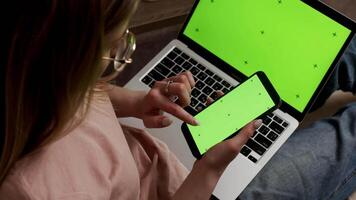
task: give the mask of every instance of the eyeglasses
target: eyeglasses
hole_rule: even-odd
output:
[[[106,60],[112,62],[114,62],[109,64],[113,64],[113,69],[107,69],[111,67],[110,65],[109,65],[104,73],[104,74],[106,78],[108,74],[113,74],[109,72],[112,71],[116,74],[122,71],[126,65],[132,63],[133,61],[131,57],[136,48],[136,39],[134,34],[128,30],[126,30],[125,34],[120,38],[118,42],[116,47],[111,50],[111,52],[115,52],[114,56],[112,57],[102,57],[103,60]]]

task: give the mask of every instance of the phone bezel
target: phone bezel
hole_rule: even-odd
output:
[[[198,113],[202,112],[208,107],[212,105],[220,99],[231,92],[232,92],[244,83],[254,76],[257,75],[266,89],[266,90],[270,96],[273,101],[275,105],[265,112],[259,116],[254,119],[261,119],[278,108],[281,104],[281,100],[277,92],[270,81],[269,80],[264,72],[260,71],[259,71],[250,76],[250,77],[235,88],[216,100],[210,105],[205,108],[201,111]],[[186,123],[183,123],[181,127],[182,132],[194,157],[198,159],[202,158],[204,154],[201,154],[190,132]],[[228,137],[225,140],[229,139],[235,136],[241,129],[239,129],[239,130],[233,133]]]

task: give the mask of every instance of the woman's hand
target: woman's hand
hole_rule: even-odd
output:
[[[236,136],[232,138],[222,142],[216,145],[207,151],[204,156],[200,160],[196,161],[191,172],[176,193],[173,199],[198,200],[203,200],[209,199],[220,177],[223,173],[226,168],[229,164],[238,154],[243,145],[244,145],[262,123],[262,120],[257,120],[250,123],[243,128]]]
[[[207,151],[202,158],[195,163],[197,165],[203,166],[220,177],[223,172],[228,164],[236,157],[240,150],[243,146],[254,133],[262,124],[262,120],[255,120],[244,127],[236,136],[232,138],[222,142],[216,145]]]
[[[190,104],[190,95],[195,83],[194,79],[192,75],[188,70],[176,76],[166,79],[162,81],[157,81],[154,85],[152,89],[142,99],[142,101],[138,102],[138,109],[139,113],[137,117],[142,119],[146,127],[151,128],[160,128],[169,126],[173,121],[167,116],[163,115],[162,111],[169,113],[185,122],[186,122],[192,125],[198,125],[198,122],[187,112],[183,108]],[[174,102],[175,98],[178,101]]]

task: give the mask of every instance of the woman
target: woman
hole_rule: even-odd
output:
[[[5,87],[6,117],[0,166],[0,199],[208,199],[221,174],[229,163],[238,153],[241,147],[261,123],[260,119],[249,124],[236,137],[221,143],[209,150],[201,160],[197,161],[190,173],[183,167],[165,145],[142,130],[120,126],[116,117],[134,116],[142,119],[147,127],[165,127],[172,123],[170,119],[161,114],[161,110],[167,112],[193,125],[198,125],[197,121],[182,108],[189,104],[191,89],[196,83],[188,71],[170,79],[159,82],[148,92],[129,91],[106,83],[117,75],[130,60],[130,55],[134,49],[133,36],[127,29],[129,21],[137,6],[137,0],[100,0],[20,1],[15,0],[5,8],[11,11],[5,35],[6,60]],[[171,95],[179,96],[179,105],[168,100]]]
[[[156,83],[152,90],[147,93],[130,91],[107,84],[108,80],[112,79],[131,61],[129,57],[133,49],[133,37],[126,29],[129,20],[136,8],[137,0],[70,0],[34,2],[13,0],[1,8],[8,10],[7,24],[3,24],[2,58],[1,63],[5,68],[5,124],[6,129],[1,137],[2,145],[0,167],[0,199],[208,199],[218,179],[229,162],[235,157],[242,145],[259,125],[260,121],[247,125],[238,136],[219,144],[208,151],[202,159],[196,162],[190,173],[184,168],[166,146],[143,131],[128,127],[121,127],[115,118],[129,116],[141,118],[147,127],[166,127],[172,122],[161,113],[162,109],[193,125],[198,123],[181,108],[189,103],[189,93],[194,84],[191,74],[187,72],[171,79]],[[350,104],[333,117],[318,122],[309,128],[297,131],[278,152],[240,196],[241,199],[344,199],[353,192],[356,186],[355,171],[356,160],[355,153],[356,104]],[[336,89],[356,92],[355,76],[356,52],[356,39],[354,39],[322,96],[316,108]],[[179,96],[179,106],[168,100],[171,95]]]

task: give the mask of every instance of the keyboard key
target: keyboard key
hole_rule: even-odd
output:
[[[272,121],[272,119],[266,116],[263,120],[263,122],[266,126],[267,125]]]
[[[164,58],[161,62],[161,64],[162,64],[170,69],[175,66],[175,63],[169,59],[168,58]]]
[[[191,101],[190,106],[193,107],[194,107],[199,103],[198,100],[194,99],[196,98],[191,98]]]
[[[260,134],[259,134],[253,139],[256,141],[260,144],[266,148],[269,148],[272,144],[273,143]]]
[[[250,153],[251,151],[248,147],[244,146],[240,151],[241,154],[247,157]]]
[[[213,89],[216,90],[221,90],[223,87],[221,84],[217,83],[216,82],[213,86]]]
[[[198,111],[200,111],[204,109],[206,107],[202,104],[200,103],[194,108]]]
[[[199,68],[193,67],[194,68],[190,69],[190,71],[193,75],[197,75],[201,70],[197,69]]]
[[[189,56],[183,52],[180,56],[184,58],[186,60],[187,60],[191,57]]]
[[[257,159],[252,156],[249,156],[248,159],[255,163],[257,162]]]
[[[156,81],[160,81],[164,79],[165,78],[154,69],[150,72],[149,71],[149,76],[150,76]]]
[[[182,53],[182,51],[177,48],[173,49],[173,52],[177,53],[178,55]]]
[[[179,56],[173,61],[179,65],[183,64],[185,61],[182,57]]]
[[[145,76],[141,81],[147,85],[149,85],[151,82],[152,81],[154,80],[148,76]]]
[[[258,130],[261,134],[265,135],[270,131],[269,128],[264,125],[262,125]]]
[[[189,62],[187,61],[183,63],[182,67],[186,70],[189,70],[193,65]]]
[[[225,81],[222,81],[222,85],[223,85],[228,88],[231,87],[231,83],[230,85],[227,81],[223,80]]]
[[[165,65],[160,64],[159,63],[157,67],[154,68],[158,71],[158,72],[165,76],[167,76],[170,72],[171,71],[164,66]]]
[[[222,81],[222,77],[221,79],[218,75],[214,75],[213,78],[218,82]]]
[[[198,64],[198,62],[192,58],[190,58],[189,61],[191,64],[196,65]]]
[[[267,138],[271,139],[269,140],[275,141],[278,137],[278,136],[275,132],[271,131],[267,136]]]
[[[196,66],[203,71],[205,71],[205,69],[206,69],[203,65],[199,64]]]
[[[221,91],[225,94],[229,92],[229,90],[225,88],[224,87]]]
[[[275,116],[274,115],[273,120],[280,124],[284,121],[277,116]]]
[[[279,134],[280,134],[286,129],[275,122],[273,121],[269,126],[272,130]]]
[[[172,72],[167,76],[169,78],[177,75],[175,74],[177,73]]]
[[[170,52],[167,56],[169,59],[174,60],[178,55],[174,52]]]
[[[205,103],[207,100],[207,95],[203,94],[201,94],[198,98],[199,101],[203,103]]]
[[[207,86],[202,90],[203,92],[204,93],[209,96],[213,91],[209,86]]]
[[[267,116],[271,118],[273,118],[275,115],[273,113],[269,113]]]
[[[215,74],[213,72],[208,69],[206,69],[205,73],[209,75],[209,76],[213,76]]]
[[[259,132],[255,131],[251,138],[254,138],[258,133]]]
[[[283,122],[282,125],[283,127],[287,127],[289,124],[287,122]]]
[[[195,87],[201,90],[203,87],[204,89],[205,84],[201,81],[197,81],[199,82],[196,82]]]
[[[250,156],[252,156],[258,160],[260,160],[260,159],[262,156],[253,151],[250,153]]]
[[[154,86],[155,82],[156,81],[152,81],[149,85],[150,89],[151,88]]]
[[[215,82],[215,80],[210,77],[208,77],[205,81],[206,84],[210,86],[212,86]]]
[[[257,153],[257,154],[262,155],[265,153],[266,149],[264,148],[260,145],[251,139],[250,138],[246,144],[247,146]]]
[[[177,74],[178,74],[183,71],[183,67],[182,69],[181,67],[177,65],[171,70],[174,72]]]
[[[217,93],[218,92],[213,92],[210,96],[210,98],[214,99],[212,100],[217,100],[219,97]]]
[[[198,79],[199,79],[203,81],[207,78],[207,74],[203,73],[205,72],[201,72],[197,75]]]
[[[193,97],[197,97],[202,93],[197,89],[196,88],[192,90],[191,94]]]

